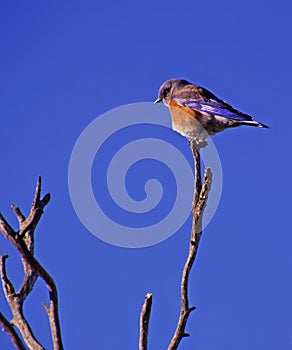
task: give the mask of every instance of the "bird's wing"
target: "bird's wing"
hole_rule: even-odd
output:
[[[253,120],[252,117],[239,111],[235,109],[230,105],[224,101],[217,98],[216,96],[206,89],[192,85],[188,85],[183,88],[175,92],[172,97],[176,102],[179,105],[190,108],[197,111],[207,113],[213,115],[221,116],[227,118],[240,121]]]

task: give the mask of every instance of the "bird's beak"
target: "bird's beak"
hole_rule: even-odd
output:
[[[154,104],[156,104],[162,101],[162,98],[157,98],[154,102]]]

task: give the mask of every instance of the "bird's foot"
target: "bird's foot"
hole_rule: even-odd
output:
[[[193,145],[198,149],[205,148],[208,144],[206,140],[204,138],[200,139],[197,137],[198,138],[189,139],[188,143],[189,143],[190,147],[191,146],[193,142]]]

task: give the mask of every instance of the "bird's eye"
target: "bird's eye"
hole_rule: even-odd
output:
[[[163,92],[163,97],[165,98],[168,94],[170,90],[170,88],[166,88]]]

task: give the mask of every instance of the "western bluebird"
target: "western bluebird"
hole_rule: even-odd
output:
[[[158,93],[158,98],[154,103],[162,102],[169,108],[172,119],[172,128],[189,139],[206,138],[228,128],[237,127],[243,125],[247,125],[265,128],[269,127],[254,120],[252,117],[235,109],[225,101],[221,100],[205,88],[194,85],[187,81],[182,79],[171,79],[162,84]]]

